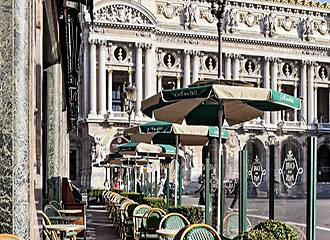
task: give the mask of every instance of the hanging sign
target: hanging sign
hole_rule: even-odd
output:
[[[279,169],[279,174],[282,176],[284,184],[289,188],[291,188],[296,185],[299,174],[300,176],[303,172],[303,168],[298,166],[296,158],[293,155],[291,150],[289,150],[287,156],[284,161],[281,169]]]
[[[259,187],[262,182],[264,174],[265,176],[266,174],[266,170],[264,169],[263,168],[262,164],[261,164],[259,159],[257,155],[252,165],[250,171],[249,169],[248,173],[251,178],[252,183],[255,187]]]
[[[119,136],[120,137],[116,137],[111,141],[110,146],[110,152],[113,152],[115,147],[117,147],[119,145],[128,143],[128,140],[126,138]]]

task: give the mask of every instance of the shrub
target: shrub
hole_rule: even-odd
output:
[[[267,221],[260,223],[254,227],[254,230],[260,230],[266,232],[268,232],[272,234],[276,240],[298,240],[298,236],[295,230],[293,229],[287,224],[283,222],[276,220],[267,220]]]
[[[192,207],[184,206],[182,207],[170,207],[168,210],[169,213],[177,213],[181,214],[187,218],[191,224],[203,223],[203,209],[199,207]]]
[[[275,239],[272,233],[268,232],[266,232],[259,230],[252,230],[248,232],[245,232],[239,236],[235,237],[234,240],[275,240]]]
[[[92,197],[99,198],[104,191],[106,191],[106,189],[90,189],[89,192],[89,197]]]
[[[116,189],[112,188],[111,191],[112,192],[114,192],[120,194],[124,191],[120,189]]]
[[[143,202],[144,195],[139,193],[129,192],[122,192],[121,195],[130,199],[137,203],[142,204]]]
[[[152,207],[153,208],[159,208],[164,209],[166,208],[166,204],[164,199],[163,198],[151,197],[144,197],[143,200],[142,204],[146,204]]]

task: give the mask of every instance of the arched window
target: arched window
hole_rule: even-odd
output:
[[[325,145],[323,145],[318,148],[317,157],[318,155],[317,164],[317,181],[320,182],[330,182],[330,153],[329,148]]]

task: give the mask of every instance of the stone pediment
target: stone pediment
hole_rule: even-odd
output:
[[[118,4],[114,4],[103,6],[98,9],[94,11],[94,16],[95,22],[115,23],[118,24],[141,25],[149,25],[153,26],[155,25],[155,21],[151,15],[151,13],[148,13],[144,12],[140,9],[134,7],[127,4],[123,4],[119,3]],[[149,15],[151,16],[146,16]]]

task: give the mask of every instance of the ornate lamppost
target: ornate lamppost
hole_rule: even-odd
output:
[[[128,115],[128,127],[131,127],[131,116],[133,112],[135,109],[135,105],[137,97],[137,89],[135,86],[135,85],[124,86],[124,107],[125,111]]]
[[[209,3],[211,3],[211,12],[218,20],[217,24],[218,36],[218,80],[222,79],[222,38],[224,23],[224,16],[225,8],[227,0],[205,0]]]

